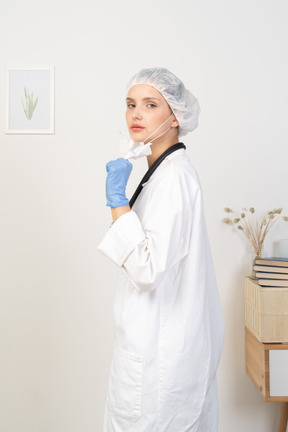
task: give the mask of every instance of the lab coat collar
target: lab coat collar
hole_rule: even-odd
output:
[[[159,172],[165,167],[168,162],[176,157],[182,156],[186,156],[185,149],[181,148],[181,149],[175,151],[166,157],[161,164],[154,173],[153,173],[148,181],[142,184],[143,187],[152,182]]]

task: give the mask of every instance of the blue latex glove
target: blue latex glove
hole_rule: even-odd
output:
[[[121,158],[116,159],[106,164],[107,177],[106,182],[106,192],[107,206],[112,207],[120,207],[124,206],[129,205],[129,201],[126,197],[125,190],[126,192],[126,187],[130,174],[132,170],[133,166],[127,159]]]

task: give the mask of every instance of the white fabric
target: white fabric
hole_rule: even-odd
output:
[[[200,113],[200,108],[198,100],[190,91],[186,89],[182,81],[175,75],[165,68],[159,67],[153,68],[143,69],[134,75],[128,84],[127,90],[136,85],[142,84],[151,86],[161,93],[166,100],[179,123],[179,137],[187,134],[198,127],[198,120]]]
[[[104,426],[104,432],[216,432],[218,419],[216,372],[222,349],[224,333],[224,325],[204,219],[201,187],[196,173],[183,149],[173,153],[166,158],[145,185],[135,203],[132,211],[120,217],[111,227],[97,248],[122,269],[115,296],[115,350],[111,370]]]
[[[121,156],[125,159],[138,159],[142,157],[151,155],[153,153],[152,152],[151,148],[152,142],[145,144],[143,143],[145,142],[137,142],[130,139],[128,144],[129,146],[129,150],[125,151]]]

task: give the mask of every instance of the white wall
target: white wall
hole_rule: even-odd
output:
[[[260,214],[279,206],[287,207],[288,66],[287,57],[288,26],[288,3],[284,0],[184,0],[146,0],[140,3],[129,0],[102,2],[97,0],[67,1],[11,0],[2,5],[0,17],[0,165],[0,347],[0,430],[4,432],[100,432],[113,340],[112,307],[117,269],[95,250],[110,222],[109,210],[104,206],[105,163],[118,155],[119,131],[124,125],[124,107],[125,85],[132,74],[142,67],[160,65],[173,70],[200,100],[202,111],[199,129],[185,139],[189,156],[198,170],[204,192],[207,223],[227,328],[225,347],[219,370],[220,432],[269,432],[277,430],[279,405],[264,402],[245,373],[243,276],[249,271],[249,246],[240,235],[221,223],[224,205],[236,208],[254,205]],[[4,135],[4,66],[44,66],[55,65],[55,95],[56,135]],[[283,221],[270,235],[266,248],[267,255],[273,250],[273,242],[282,237],[288,237],[288,226]],[[135,162],[130,192],[144,173],[146,164]]]

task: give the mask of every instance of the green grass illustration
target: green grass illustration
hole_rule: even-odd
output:
[[[26,89],[26,87],[24,87],[24,90],[26,102],[26,106],[25,106],[22,98],[22,105],[26,116],[28,120],[31,120],[36,107],[38,103],[38,96],[35,101],[34,103],[33,91],[30,96],[29,90]]]

